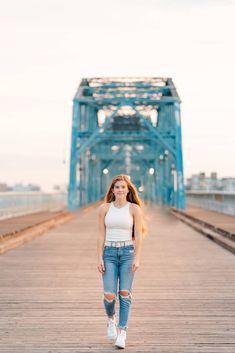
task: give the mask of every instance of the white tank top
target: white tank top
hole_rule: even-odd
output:
[[[129,209],[131,203],[129,202],[124,206],[120,208],[115,207],[113,202],[111,202],[111,204],[107,213],[105,217],[106,233],[106,240],[109,241],[123,241],[132,240],[132,234],[133,218],[130,213]]]

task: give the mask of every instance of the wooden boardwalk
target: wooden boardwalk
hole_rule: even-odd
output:
[[[116,350],[106,336],[106,321],[102,299],[103,291],[101,277],[97,270],[96,253],[97,209],[88,209],[77,213],[77,217],[69,223],[62,225],[31,241],[0,256],[0,353],[42,353],[111,352]],[[235,258],[233,254],[211,241],[159,208],[147,208],[149,233],[144,243],[140,267],[135,276],[133,290],[133,301],[128,329],[126,351],[131,352],[182,353],[235,353]]]

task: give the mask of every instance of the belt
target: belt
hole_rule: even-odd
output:
[[[134,244],[133,240],[129,240],[129,241],[105,241],[105,246],[120,247],[125,246],[132,245]]]

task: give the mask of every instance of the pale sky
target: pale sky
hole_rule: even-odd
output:
[[[219,177],[235,176],[235,137],[235,105],[234,101],[235,63],[234,35],[235,31],[235,0],[229,0],[85,0],[20,0],[1,1],[0,26],[1,63],[0,68],[1,83],[0,92],[0,182],[6,182],[10,185],[19,182],[40,184],[44,190],[49,190],[53,184],[64,184],[68,182],[71,127],[72,100],[81,79],[87,77],[112,76],[151,76],[172,77],[182,101],[181,106],[184,171],[185,178],[194,173],[204,171],[208,174],[216,170]]]

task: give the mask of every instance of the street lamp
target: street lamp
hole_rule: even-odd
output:
[[[169,151],[167,150],[165,150],[164,153],[164,159],[166,160],[167,159],[169,155]]]
[[[161,164],[163,162],[164,158],[165,157],[161,154],[159,157],[159,163]]]

